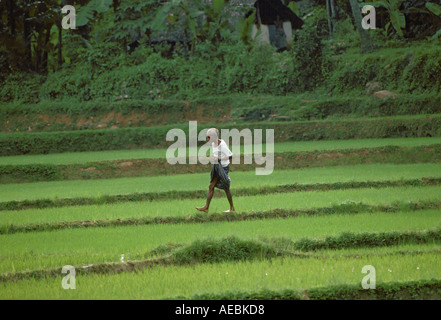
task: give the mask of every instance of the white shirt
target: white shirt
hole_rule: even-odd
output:
[[[221,143],[217,146],[214,146],[215,143],[213,141],[212,146],[212,150],[213,156],[217,156],[219,159],[223,158],[227,158],[226,160],[221,160],[221,163],[224,168],[230,164],[229,157],[233,155],[224,140],[220,139]]]

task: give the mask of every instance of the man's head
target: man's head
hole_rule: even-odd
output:
[[[218,129],[214,128],[210,128],[207,132],[206,137],[207,137],[207,141],[213,141],[211,142],[217,141],[217,140],[219,137],[219,133]]]

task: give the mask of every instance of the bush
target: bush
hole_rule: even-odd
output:
[[[203,294],[195,295],[190,298],[193,300],[301,300],[299,293],[293,290],[289,290],[289,289],[277,291],[275,290],[262,289],[262,290],[255,292],[246,292],[234,291],[219,293],[207,293]]]
[[[378,283],[375,290],[370,290],[362,289],[360,284],[347,284],[318,288],[313,288],[308,290],[302,291],[294,289],[272,290],[263,289],[256,292],[235,292],[233,291],[221,293],[209,293],[194,295],[189,299],[202,300],[299,300],[305,297],[310,300],[402,300],[417,299],[421,300],[432,299],[440,299],[441,295],[441,281],[436,279],[431,280],[426,280],[402,282],[382,283]]]
[[[74,70],[67,68],[63,68],[62,70],[49,74],[45,83],[40,88],[39,92],[41,97],[48,100],[60,100],[68,98],[72,99],[73,98],[77,101],[87,101],[91,99],[90,87],[92,80],[92,75],[90,71],[86,66],[80,65]]]
[[[412,49],[384,49],[378,52],[363,55],[357,54],[347,54],[334,57],[329,63],[329,78],[326,85],[335,92],[343,93],[351,90],[364,91],[368,82],[378,81],[384,84],[388,90],[393,90],[407,94],[412,93],[425,94],[429,92],[434,93],[439,93],[441,86],[441,56],[439,55],[438,46],[430,45],[423,47],[416,47]]]
[[[113,130],[83,130],[58,132],[12,133],[0,135],[0,155],[40,154],[66,152],[150,148],[166,147],[172,144],[164,139],[168,131],[173,128],[182,129],[188,138],[188,125],[170,125],[157,127],[124,128]],[[441,117],[435,115],[434,117],[394,118],[383,118],[363,120],[330,121],[310,122],[293,122],[273,123],[269,122],[234,124],[222,126],[226,129],[236,128],[240,130],[247,128],[251,130],[262,129],[263,142],[266,138],[266,129],[274,129],[274,142],[295,141],[328,140],[369,138],[427,137],[441,136]],[[203,128],[199,126],[198,130],[215,126],[214,124],[205,123]]]
[[[321,41],[322,41],[317,26],[305,25],[301,30],[297,31],[293,48],[295,74],[293,76],[295,92],[311,91],[322,84],[323,80],[322,66],[323,62],[323,47]]]
[[[57,165],[45,164],[34,164],[30,165],[16,165],[0,166],[0,182],[4,183],[10,180],[24,178],[30,181],[45,181],[58,180],[62,178],[60,170]]]
[[[228,261],[247,260],[266,258],[270,258],[275,256],[278,254],[272,248],[262,243],[254,241],[241,240],[234,236],[218,240],[199,240],[192,243],[190,245],[178,250],[173,253],[173,259],[176,264],[203,263],[216,263]]]
[[[33,73],[13,73],[8,76],[0,86],[0,102],[7,102],[18,101],[21,103],[34,103],[38,97],[38,91],[39,87],[44,80],[43,76]]]
[[[91,49],[81,49],[74,63],[64,65],[62,69],[47,76],[21,75],[12,75],[6,79],[5,84],[0,90],[2,102],[10,102],[16,100],[27,102],[36,102],[30,92],[38,90],[40,98],[61,101],[68,99],[76,101],[94,101],[113,102],[116,98],[126,97],[132,99],[176,99],[187,100],[203,97],[237,93],[252,94],[285,95],[291,93],[297,94],[322,88],[332,92],[345,94],[356,91],[364,91],[367,83],[373,81],[382,82],[387,89],[407,94],[434,94],[440,92],[441,82],[441,63],[438,46],[434,44],[415,45],[409,48],[389,48],[365,55],[354,52],[355,41],[342,42],[337,39],[350,29],[350,23],[343,21],[338,25],[336,39],[324,41],[327,36],[322,30],[323,19],[319,13],[313,22],[306,23],[302,29],[295,32],[295,41],[291,50],[276,54],[274,47],[258,45],[250,50],[244,43],[221,42],[217,47],[209,42],[197,43],[192,56],[180,55],[164,56],[150,47],[139,47],[130,55],[120,55],[113,45],[104,45]],[[352,30],[350,40],[357,34]]]
[[[441,96],[437,94],[423,94],[415,95],[401,95],[392,99],[380,99],[373,97],[359,97],[331,98],[314,103],[312,103],[296,112],[292,113],[294,118],[300,120],[315,120],[331,118],[352,117],[378,117],[402,115],[437,114],[441,113]]]
[[[323,288],[318,288],[310,289],[308,293],[309,298],[313,300],[358,300],[362,299],[377,300],[387,300],[432,299],[439,299],[441,296],[441,284],[440,280],[433,279],[431,280],[425,280],[404,282],[378,283],[375,290],[367,290],[360,288],[360,285],[342,285]]]
[[[327,236],[324,240],[310,239],[307,238],[299,240],[293,243],[293,247],[297,250],[304,251],[313,251],[325,249],[338,249],[368,247],[374,247],[393,246],[406,243],[420,243],[439,242],[441,239],[441,229],[424,232],[402,232],[402,231],[378,233],[358,233],[347,232],[343,233],[338,236]]]

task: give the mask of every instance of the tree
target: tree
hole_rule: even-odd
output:
[[[0,35],[3,40],[0,45],[0,49],[4,55],[8,71],[35,71],[39,73],[44,74],[48,72],[48,62],[50,55],[58,48],[58,55],[57,60],[60,67],[62,62],[62,52],[61,9],[64,4],[68,4],[75,1],[61,0],[9,0],[5,2],[0,1]],[[55,35],[58,26],[58,40]]]
[[[228,0],[213,0],[212,3],[204,0],[174,0],[162,6],[155,14],[155,18],[152,24],[153,31],[174,30],[181,30],[184,34],[185,42],[191,43],[192,52],[196,41],[204,42],[209,41],[216,46],[232,30],[226,32],[229,28],[229,14],[227,10],[224,10],[228,4]]]
[[[399,36],[404,37],[403,30],[406,25],[406,21],[404,13],[400,9],[401,5],[403,4],[404,0],[381,0],[367,3],[364,5],[371,5],[375,7],[382,7],[386,9],[389,14],[391,24],[398,34]]]
[[[326,5],[328,20],[329,31],[332,36],[335,32],[336,21],[338,20],[338,11],[337,7],[336,0],[326,0]]]
[[[360,9],[360,7],[357,0],[350,0],[350,3],[355,22],[356,28],[358,31],[360,35],[361,41],[361,52],[364,53],[368,53],[374,51],[374,48],[370,37],[368,33],[365,29],[362,28],[362,17]]]
[[[91,0],[87,4],[83,6],[78,10],[77,17],[76,25],[79,27],[86,25],[94,16],[97,13],[103,13],[109,10],[110,6],[113,6],[114,9],[118,8],[119,3],[111,0]]]
[[[156,13],[162,5],[161,0],[132,0],[130,1],[126,1],[119,3],[118,8],[115,12],[114,24],[111,28],[112,34],[108,41],[115,41],[123,45],[125,53],[127,50],[127,46],[130,46],[130,52],[139,44],[139,40],[145,35],[150,36],[152,32],[152,26]]]

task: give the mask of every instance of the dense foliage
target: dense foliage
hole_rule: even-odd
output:
[[[210,2],[200,0],[178,1],[162,4],[160,0],[141,1],[107,0],[43,0],[0,1],[0,30],[2,41],[0,48],[1,89],[0,98],[2,102],[34,103],[41,100],[114,101],[118,99],[161,99],[165,98],[188,99],[208,95],[223,95],[233,93],[259,93],[275,95],[297,93],[335,86],[340,92],[364,86],[371,80],[402,82],[398,91],[439,91],[440,65],[438,54],[434,52],[441,30],[441,1],[374,1],[370,3],[377,8],[378,29],[369,31],[369,36],[380,53],[383,47],[416,47],[417,53],[407,49],[404,61],[402,55],[392,64],[390,70],[385,70],[381,59],[387,55],[374,53],[363,58],[363,63],[339,65],[344,59],[353,57],[361,42],[348,1],[298,1],[299,13],[306,24],[294,33],[294,46],[285,52],[276,53],[274,48],[257,46],[243,37],[242,18],[253,2],[242,6],[235,5],[232,1],[217,0]],[[60,12],[63,5],[73,5],[77,10],[77,30],[65,30],[60,26],[64,14]],[[359,1],[361,6],[369,3]]]

